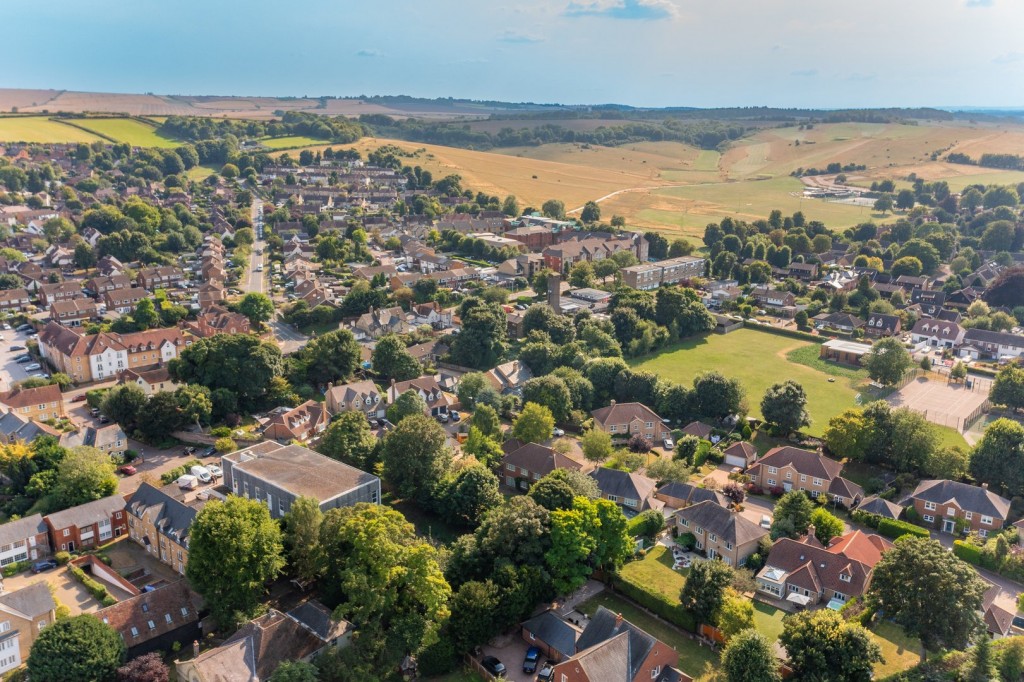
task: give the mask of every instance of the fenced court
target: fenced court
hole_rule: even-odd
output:
[[[968,383],[950,383],[943,379],[930,379],[925,376],[918,376],[887,398],[888,402],[894,407],[905,407],[923,414],[928,421],[955,429],[961,433],[967,430],[975,420],[983,414],[988,407],[988,397],[990,382],[985,381],[979,382],[972,377]]]

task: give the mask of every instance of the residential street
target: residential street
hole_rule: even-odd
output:
[[[296,330],[290,325],[276,318],[267,323],[271,328],[283,354],[287,355],[295,352],[305,346],[309,338]]]

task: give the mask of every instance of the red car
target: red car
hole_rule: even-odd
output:
[[[86,400],[87,398],[86,394],[83,393],[72,398],[71,402],[82,402]]]
[[[119,472],[126,476],[136,475],[137,470],[134,466],[126,464],[122,466],[118,469]]]

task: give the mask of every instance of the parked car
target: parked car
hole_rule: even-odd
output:
[[[27,324],[18,325],[20,326],[16,327],[16,331],[21,332],[23,332],[28,331],[33,329],[33,325],[25,323]]]
[[[87,397],[85,393],[82,393],[72,398],[71,402],[83,402],[87,400]]]
[[[448,423],[449,420],[449,416],[447,412],[437,413],[436,417],[437,421],[441,423]]]
[[[493,656],[484,656],[481,663],[485,669],[493,675],[498,676],[504,675],[506,672],[506,668],[502,662],[497,658]]]
[[[14,345],[9,347],[9,351],[12,352],[24,351],[27,350],[25,346]]]
[[[137,474],[137,470],[133,465],[127,464],[119,467],[118,471],[122,474],[126,476],[131,476]]]
[[[184,454],[187,455],[191,455],[196,452],[196,447],[194,446],[188,446],[184,448]]]
[[[58,562],[52,559],[46,559],[32,564],[31,569],[32,573],[37,574],[58,567]]]
[[[523,663],[523,672],[529,674],[536,672],[540,658],[541,650],[536,646],[531,646],[527,651]]]
[[[210,483],[212,480],[212,476],[210,470],[202,466],[196,465],[191,467],[190,474],[198,479],[201,483]]]
[[[100,415],[100,409],[95,407],[90,409],[90,414],[94,417],[99,417]]]
[[[456,423],[461,421],[461,414],[457,411],[453,410],[449,412],[450,416],[452,422],[456,422]]]
[[[223,478],[223,471],[219,466],[215,465],[207,465],[206,467],[213,479]]]
[[[17,363],[22,364],[32,362],[33,358],[29,355],[21,355],[15,359]]]
[[[47,379],[50,378],[49,374],[45,373],[36,373],[31,375],[32,379],[33,378]]]
[[[547,661],[537,675],[537,682],[551,682],[554,674],[554,663],[551,661]]]
[[[0,327],[1,328],[6,331],[9,330],[11,330],[11,326],[9,324],[5,323],[3,323]]]
[[[110,423],[110,419],[105,415],[101,415],[100,414],[99,419],[100,424],[105,424]]]
[[[663,442],[664,449],[667,451],[670,451],[674,450],[674,442],[672,438],[665,438]]]
[[[29,372],[36,371],[41,369],[41,365],[38,363],[32,363],[26,365],[24,369]]]
[[[214,456],[216,453],[216,448],[212,446],[203,451],[202,456],[203,458]]]
[[[553,429],[552,433],[553,437],[561,437],[565,435],[565,431],[557,427]]]
[[[770,517],[766,515],[762,515],[759,524],[761,528],[766,529],[770,529],[771,527],[772,521]]]

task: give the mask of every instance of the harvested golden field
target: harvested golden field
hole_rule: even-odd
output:
[[[124,94],[63,91],[49,102],[33,107],[26,107],[21,111],[34,112],[48,111],[52,113],[58,111],[79,113],[86,112],[98,112],[125,113],[133,115],[178,115],[194,114],[192,107],[176,101],[172,98],[141,94]]]
[[[27,107],[39,106],[43,105],[58,95],[61,91],[55,90],[11,89],[0,89],[0,111],[5,112],[11,112],[16,109],[21,110]]]

